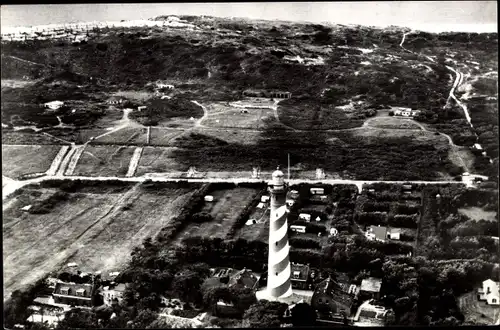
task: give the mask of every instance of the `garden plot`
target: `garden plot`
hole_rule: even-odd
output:
[[[150,173],[177,172],[185,172],[189,169],[189,165],[180,164],[176,162],[175,158],[172,157],[172,153],[175,148],[161,147],[144,147],[136,172],[136,176],[141,176]]]
[[[118,146],[107,146],[87,145],[76,165],[73,175],[78,176],[125,176],[128,170],[131,158],[132,158],[135,149],[134,147]]]
[[[138,144],[142,145],[147,143],[147,128],[130,127],[126,127],[96,139],[92,142],[102,144],[114,144],[119,145],[123,144],[130,145]]]
[[[2,145],[2,174],[13,179],[26,174],[38,173],[42,173],[48,170],[59,151],[63,147],[60,145]]]

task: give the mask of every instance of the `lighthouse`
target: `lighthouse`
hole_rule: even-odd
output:
[[[270,297],[275,299],[286,298],[292,295],[291,278],[291,268],[289,256],[288,228],[286,210],[286,198],[287,186],[284,180],[284,173],[278,169],[272,175],[272,180],[268,187],[271,197],[271,208],[269,230],[269,245],[268,268],[268,274],[267,293]]]

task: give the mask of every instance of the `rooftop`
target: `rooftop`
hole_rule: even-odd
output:
[[[64,283],[56,283],[56,285],[54,289],[54,294],[74,297],[83,298],[81,297],[90,299],[91,297],[92,290],[93,286],[92,284],[84,284],[68,283],[62,282]],[[77,291],[83,289],[83,296],[81,296],[77,295]],[[68,290],[68,293],[62,293],[63,290]]]
[[[291,267],[292,280],[306,281],[309,275],[310,269],[311,268],[307,265],[293,263],[292,262]]]
[[[387,228],[384,226],[373,226],[373,225],[369,227],[369,230],[374,234],[376,238],[381,240],[385,240],[387,236]]]
[[[380,292],[380,291],[382,280],[377,278],[371,277],[362,280],[361,287],[360,291],[375,292]]]

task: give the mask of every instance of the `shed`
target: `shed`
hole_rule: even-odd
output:
[[[78,265],[76,263],[72,262],[73,263],[68,263],[67,266],[70,267],[77,267]]]
[[[299,215],[299,219],[304,220],[307,222],[309,222],[311,218],[311,215],[310,214],[302,213],[300,214]]]
[[[28,205],[21,208],[22,211],[26,211],[26,212],[30,210],[32,207],[32,205]]]
[[[321,196],[320,197],[321,200],[326,200],[327,198],[327,196],[325,195],[323,195]]]
[[[286,205],[290,207],[294,204],[294,200],[290,199],[287,199],[286,201]]]
[[[64,105],[64,102],[60,101],[52,101],[44,104],[45,107],[50,109],[52,110],[56,110],[60,108]]]
[[[257,205],[258,206],[256,207],[261,209],[265,207],[265,204],[261,202]]]
[[[398,240],[400,240],[401,229],[399,228],[390,228],[387,234],[389,239]]]
[[[269,201],[270,197],[266,195],[261,197],[261,202],[265,203]]]
[[[331,229],[330,227],[330,236],[337,236],[338,234],[338,230],[336,228],[332,227]]]
[[[208,202],[212,202],[214,199],[215,198],[211,195],[206,195],[204,198],[205,201]]]
[[[304,226],[297,225],[293,225],[289,227],[291,228],[290,229],[295,232],[305,233],[306,231],[306,227]]]
[[[372,277],[368,277],[370,278],[363,279],[361,285],[360,291],[362,292],[366,292],[376,294],[380,293],[381,286],[382,282],[382,280],[377,278]]]
[[[245,224],[245,225],[249,226],[250,225],[256,224],[258,222],[254,219],[249,219],[251,220],[247,220]]]
[[[321,221],[321,219],[318,215],[315,220],[317,221],[315,222],[317,222]]]
[[[324,188],[311,188],[310,191],[311,194],[316,195],[323,195],[324,193]]]
[[[480,144],[476,143],[474,144],[474,148],[478,150],[482,150],[482,148]]]

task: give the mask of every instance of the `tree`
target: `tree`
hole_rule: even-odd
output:
[[[99,328],[97,318],[95,312],[90,310],[86,310],[77,308],[66,312],[64,319],[59,322],[57,326],[57,329],[86,328]]]
[[[244,324],[246,324],[252,328],[260,328],[279,327],[281,323],[282,318],[287,308],[287,304],[276,302],[270,302],[266,300],[261,300],[256,303],[250,306],[248,310],[244,314]]]
[[[187,299],[185,300],[195,302],[201,300],[200,286],[203,282],[203,278],[196,272],[189,270],[175,277],[172,283],[172,291],[180,298]]]
[[[193,222],[198,223],[200,223],[209,222],[213,220],[213,218],[211,214],[206,212],[198,212],[200,213],[195,213],[191,218]]]
[[[292,322],[294,326],[311,326],[315,325],[316,319],[316,313],[310,305],[306,303],[299,303],[291,310]]]

